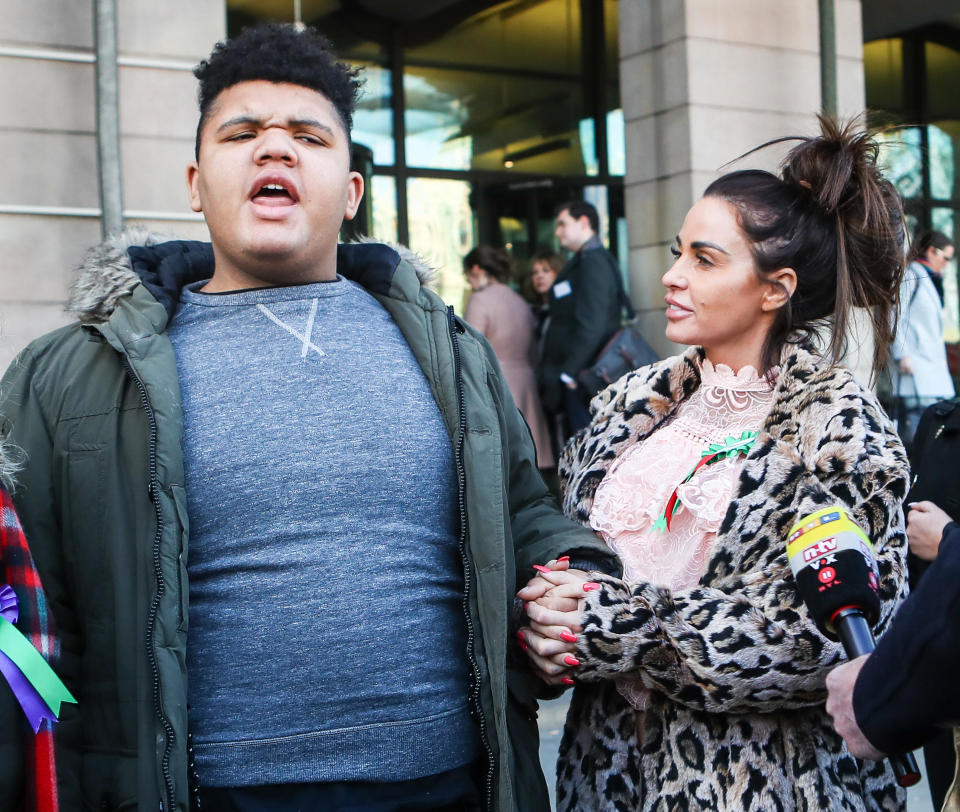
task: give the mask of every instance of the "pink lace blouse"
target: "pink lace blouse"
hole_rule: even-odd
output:
[[[710,445],[760,429],[773,401],[773,386],[750,365],[737,372],[722,364],[716,367],[708,360],[702,361],[702,384],[668,421],[646,439],[630,448],[614,463],[597,489],[590,517],[591,526],[621,558],[626,581],[643,581],[678,591],[695,586],[704,572],[718,529],[730,503],[744,456],[722,459],[701,467],[685,485],[683,481]],[[645,708],[647,693],[636,681],[617,681],[620,692],[638,708]],[[680,508],[672,516],[669,529],[662,531],[655,527],[676,487]]]
[[[630,448],[614,463],[597,489],[590,519],[591,526],[622,559],[625,580],[640,580],[672,589],[683,589],[695,585],[703,572],[715,534],[729,506],[743,457],[722,459],[700,468],[686,484],[681,483],[710,444],[760,429],[772,403],[773,391],[768,381],[749,366],[735,373],[725,365],[714,366],[709,360],[703,360],[701,385],[670,420],[643,441]],[[676,487],[681,508],[671,518],[669,531],[654,528]]]

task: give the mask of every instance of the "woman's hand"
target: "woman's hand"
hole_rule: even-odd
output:
[[[574,611],[577,607],[577,601],[568,599],[563,600],[556,596],[546,598],[547,594],[555,585],[541,577],[542,573],[558,571],[569,571],[569,556],[564,556],[559,559],[550,561],[545,565],[534,565],[538,572],[528,583],[525,587],[518,591],[517,596],[526,603],[532,601],[536,601],[543,598],[545,605],[560,611]]]
[[[951,517],[931,501],[922,501],[908,505],[910,509],[907,520],[907,533],[910,549],[920,560],[931,561],[937,556],[945,525],[951,521]]]
[[[519,631],[518,636],[538,676],[549,684],[573,684],[573,676],[579,663],[575,655],[577,634],[582,631],[583,594],[598,586],[588,581],[586,572],[560,567],[553,569],[548,567],[537,567],[539,573],[528,585],[518,592],[518,596],[524,600],[530,624]]]

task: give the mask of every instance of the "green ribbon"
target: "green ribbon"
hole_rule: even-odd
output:
[[[715,455],[715,460],[737,457],[740,454],[745,454],[749,452],[759,432],[747,430],[742,433],[739,438],[731,436],[726,438],[723,443],[711,444],[706,451],[702,452],[701,457],[707,457]]]
[[[44,658],[31,644],[23,634],[4,617],[0,617],[0,652],[12,662],[54,716],[58,719],[62,702],[77,702]],[[30,698],[23,696],[16,684],[19,679],[9,680],[10,675],[6,675],[22,705],[27,701],[24,709],[35,731],[39,729],[41,718],[46,715],[41,708],[30,708]]]
[[[701,453],[701,459],[681,481],[681,485],[687,483],[701,467],[711,464],[721,459],[734,458],[740,455],[746,455],[750,452],[759,433],[758,431],[744,430],[739,438],[731,436],[727,437],[722,443],[714,443]],[[654,524],[653,529],[661,533],[666,532],[670,527],[670,520],[680,507],[678,485],[671,493],[664,510]]]

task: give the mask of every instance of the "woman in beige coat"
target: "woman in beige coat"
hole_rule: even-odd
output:
[[[554,467],[555,462],[550,445],[549,434],[538,394],[534,369],[535,357],[534,318],[526,301],[517,293],[504,283],[510,276],[510,257],[505,251],[488,246],[477,246],[464,257],[464,274],[473,291],[466,306],[465,320],[485,335],[496,354],[515,402],[529,426],[536,446],[538,466],[542,469]]]

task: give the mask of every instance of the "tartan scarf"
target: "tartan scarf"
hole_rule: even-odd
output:
[[[46,598],[24,534],[8,491],[0,483],[0,584],[9,584],[15,591],[19,604],[18,629],[43,656],[48,662],[55,662],[59,654],[59,644],[52,617],[48,610]],[[24,717],[22,721],[25,761],[25,788],[22,810],[32,812],[59,812],[55,756],[53,723],[45,719],[36,736]]]

